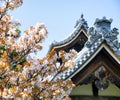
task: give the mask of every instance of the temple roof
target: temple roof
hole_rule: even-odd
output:
[[[68,79],[73,77],[78,73],[84,69],[88,63],[92,61],[95,57],[97,55],[104,49],[105,52],[109,55],[110,59],[114,59],[114,60],[117,64],[119,67],[120,69],[120,42],[119,44],[117,36],[119,33],[117,28],[113,28],[111,31],[111,20],[107,20],[104,16],[102,19],[97,19],[97,20],[94,25],[95,26],[88,29],[89,38],[82,50],[81,50],[73,60],[75,63],[75,65],[71,68],[69,69],[65,72],[61,74],[60,78],[64,79]],[[119,77],[120,79],[120,74]]]

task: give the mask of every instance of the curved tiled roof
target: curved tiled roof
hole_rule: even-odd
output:
[[[97,20],[96,25],[98,21],[99,25],[101,23],[103,23],[102,20],[107,23],[102,24],[100,25],[104,25],[108,27],[101,26],[97,27],[102,30],[97,31],[96,28],[92,27],[92,29],[90,28],[91,29],[88,34],[90,34],[90,36],[87,42],[86,41],[86,45],[83,48],[74,59],[75,65],[71,68],[69,69],[65,72],[61,74],[59,78],[65,79],[70,78],[76,74],[85,67],[87,63],[85,62],[90,62],[103,48],[114,58],[116,62],[120,65],[120,43],[118,42],[117,35],[120,33],[117,30],[117,28],[112,28],[114,29],[110,30],[110,26],[111,22],[110,21],[104,18],[105,19]],[[108,22],[109,21],[109,25]],[[114,52],[111,52],[112,51]]]
[[[93,54],[95,54],[95,52],[98,53],[97,49],[99,49],[97,48],[101,46],[101,48],[101,49],[105,47],[105,45],[102,46],[100,45],[105,41],[106,41],[108,45],[112,48],[113,47],[112,42],[111,42],[110,46],[106,40],[101,38],[102,39],[98,39],[98,41],[97,41],[86,51],[80,56],[78,54],[77,56],[74,60],[75,62],[75,66],[74,66],[66,71],[67,72],[62,73],[60,77],[63,79],[67,79],[68,78],[72,75],[77,71],[79,70],[79,71],[83,69],[85,67],[83,66],[86,62],[87,65],[86,60],[87,62],[89,58],[90,59]],[[120,64],[120,56],[119,56],[119,60],[117,59],[116,59],[119,64]],[[118,55],[119,55],[117,52],[114,52]]]
[[[70,36],[69,36],[65,39],[61,41],[58,42],[54,41],[50,44],[50,51],[51,49],[51,48],[57,46],[62,45],[67,43],[73,39],[79,34],[80,34],[80,32],[83,28],[83,31],[86,31],[88,30],[88,25],[86,20],[85,22],[85,18],[84,20],[83,16],[82,14],[80,19],[76,21],[76,24],[73,31],[72,32],[71,34],[70,32]],[[84,33],[86,32],[82,32]],[[86,33],[86,35],[87,35],[87,34]]]

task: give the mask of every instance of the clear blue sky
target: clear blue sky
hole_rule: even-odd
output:
[[[34,25],[38,22],[42,22],[45,23],[49,33],[48,36],[44,42],[43,47],[44,47],[43,51],[38,54],[42,57],[47,53],[49,46],[50,42],[51,42],[54,40],[59,41],[63,39],[71,33],[74,28],[74,26],[76,22],[80,17],[81,13],[85,14],[84,15],[84,18],[87,20],[89,27],[93,26],[93,24],[96,18],[101,18],[104,16],[106,16],[108,18],[112,18],[113,20],[112,24],[112,28],[116,26],[119,30],[120,33],[120,0],[24,0],[24,1],[23,5],[19,8],[12,12],[13,17],[21,22],[22,26],[20,27],[22,31],[29,28],[30,25]],[[119,37],[120,39],[120,36]]]

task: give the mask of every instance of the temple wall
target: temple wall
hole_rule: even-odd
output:
[[[84,85],[78,86],[72,90],[74,91],[71,92],[71,96],[93,96],[92,89],[92,84],[87,84],[89,85]],[[110,83],[108,88],[104,90],[99,90],[99,97],[106,96],[115,97],[119,97],[120,99],[120,89],[116,86],[115,85]],[[107,100],[109,99],[104,99]],[[102,100],[104,100],[103,98]]]

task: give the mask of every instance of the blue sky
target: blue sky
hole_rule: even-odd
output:
[[[116,26],[119,30],[120,33],[120,0],[24,0],[23,3],[23,5],[11,13],[15,19],[18,19],[21,23],[22,26],[20,27],[22,31],[29,28],[30,25],[34,25],[38,22],[42,22],[45,23],[49,33],[46,39],[43,44],[44,49],[43,50],[43,51],[39,53],[39,56],[42,57],[46,54],[49,48],[50,42],[52,42],[54,40],[59,41],[63,39],[71,33],[74,28],[74,26],[76,22],[80,17],[81,13],[85,14],[84,15],[84,17],[88,23],[89,27],[93,26],[93,24],[96,18],[101,18],[104,16],[109,19],[110,18],[114,19],[113,20],[112,24],[112,28]],[[120,37],[119,35],[119,39],[120,41]]]

